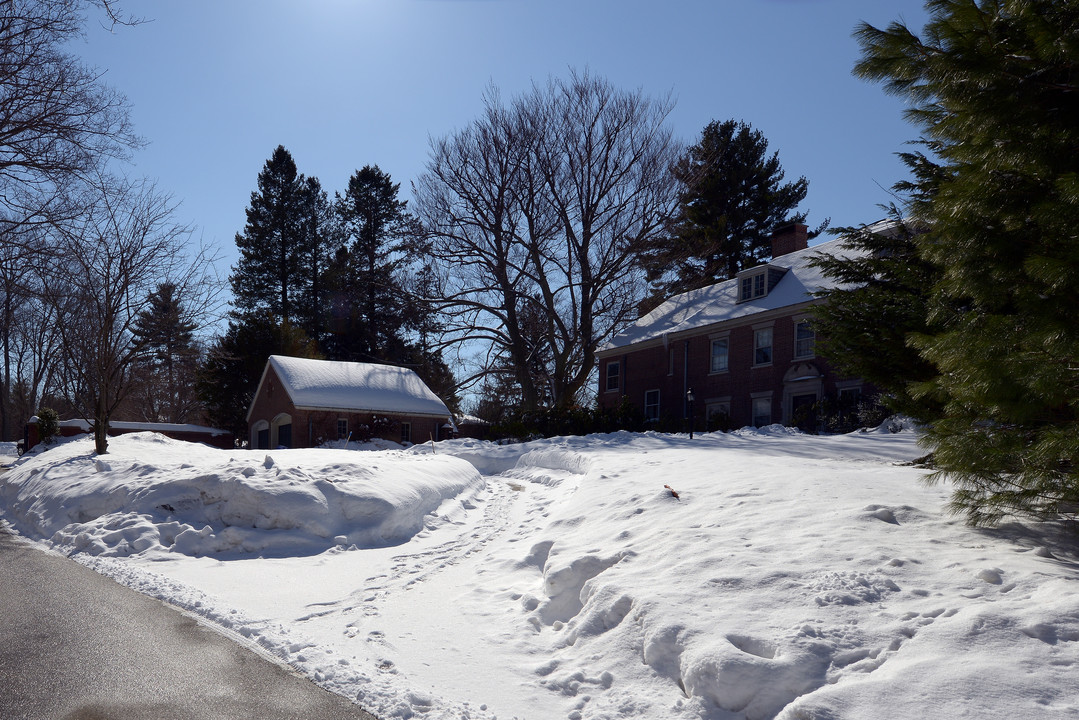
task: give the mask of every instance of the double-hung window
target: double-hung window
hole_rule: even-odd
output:
[[[815,333],[809,321],[801,321],[796,323],[795,328],[795,340],[794,357],[798,359],[814,357],[815,351]]]
[[[338,418],[337,421],[337,439],[343,439],[347,438],[349,434],[348,429],[348,422],[347,418]]]
[[[649,421],[655,421],[659,419],[660,407],[660,391],[656,389],[646,391],[645,395],[644,410],[645,419]]]
[[[754,331],[754,365],[764,365],[772,363],[772,327],[758,329]]]
[[[728,370],[729,354],[729,338],[716,338],[711,341],[711,348],[710,373],[724,372]]]
[[[620,384],[620,365],[619,361],[609,361],[606,366],[606,376],[605,391],[618,391]]]
[[[765,426],[771,424],[771,397],[760,397],[752,399],[752,404],[753,424],[758,427]]]
[[[766,294],[766,275],[763,270],[755,274],[746,276],[740,278],[739,295],[739,302],[743,302],[752,299],[762,297]]]

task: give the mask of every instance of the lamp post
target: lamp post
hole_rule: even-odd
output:
[[[694,410],[693,406],[695,398],[692,388],[688,388],[686,395],[686,398],[688,403],[689,421],[689,439],[693,439]]]

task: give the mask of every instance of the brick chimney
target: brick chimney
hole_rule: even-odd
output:
[[[777,228],[770,239],[773,259],[808,247],[808,227],[800,223],[793,223]]]

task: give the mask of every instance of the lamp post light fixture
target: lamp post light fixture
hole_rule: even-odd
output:
[[[688,388],[686,395],[686,399],[688,403],[689,421],[689,439],[693,439],[694,408],[693,408],[695,397],[692,388]]]

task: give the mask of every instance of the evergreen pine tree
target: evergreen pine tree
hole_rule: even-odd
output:
[[[723,123],[712,121],[703,129],[699,141],[688,149],[671,170],[681,185],[678,220],[668,236],[642,248],[642,263],[648,269],[650,280],[658,285],[655,300],[734,277],[740,270],[758,264],[771,254],[769,239],[775,228],[794,222],[804,222],[808,213],[795,211],[808,192],[808,182],[804,176],[793,182],[783,183],[785,175],[776,152],[768,155],[768,142],[762,133],[743,122],[728,120]],[[824,229],[825,223],[813,231],[815,235]]]
[[[194,340],[195,323],[186,317],[177,286],[172,283],[162,283],[150,294],[148,307],[136,317],[133,330],[140,352],[134,368],[136,383],[130,399],[141,420],[153,422],[184,423],[194,420],[200,408],[195,385],[199,351]]]
[[[230,278],[236,311],[241,315],[269,311],[283,322],[299,326],[309,332],[316,332],[319,325],[318,281],[325,269],[326,254],[322,249],[330,239],[327,227],[327,200],[317,180],[300,175],[291,154],[282,146],[278,146],[258,176],[257,191],[252,193],[244,231],[234,238],[241,255]]]
[[[1050,517],[1079,503],[1079,335],[1074,306],[1079,293],[1079,153],[1079,4],[1071,0],[926,0],[931,19],[920,37],[898,22],[882,30],[863,24],[855,34],[864,51],[855,73],[884,83],[888,91],[912,100],[907,116],[921,128],[935,156],[925,162],[937,166],[932,183],[918,182],[911,215],[930,228],[916,240],[921,255],[940,269],[930,302],[930,329],[915,339],[918,349],[940,372],[921,391],[944,398],[943,416],[929,427],[927,438],[939,470],[933,479],[948,479],[954,487],[952,507],[974,524],[998,522],[1008,512]]]
[[[316,177],[301,177],[303,181],[301,198],[302,212],[302,224],[298,254],[298,271],[302,276],[298,283],[296,322],[310,340],[321,346],[325,340],[329,311],[329,290],[327,280],[334,258],[329,249],[339,244],[339,232],[336,215],[325,191]]]
[[[939,417],[940,403],[932,396],[912,394],[912,387],[933,378],[938,371],[909,344],[911,335],[929,331],[925,307],[937,274],[935,266],[920,258],[915,242],[918,232],[903,219],[898,208],[891,207],[889,220],[858,228],[839,228],[834,231],[844,237],[844,251],[818,256],[810,261],[838,285],[816,294],[824,301],[813,309],[814,327],[818,338],[817,349],[841,374],[864,379],[882,391],[881,403],[891,410],[927,423]]]
[[[352,175],[344,195],[337,194],[335,205],[343,238],[348,244],[337,252],[328,275],[331,335],[326,339],[327,356],[339,360],[400,362],[406,351],[403,330],[406,320],[405,294],[400,283],[399,271],[406,247],[403,243],[415,229],[414,221],[406,211],[406,202],[398,200],[399,185],[376,166],[366,166]]]

